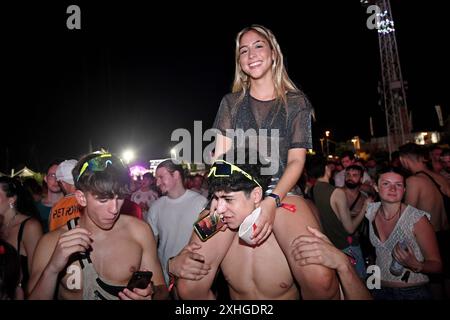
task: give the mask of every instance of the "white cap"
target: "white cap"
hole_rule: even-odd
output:
[[[69,184],[74,185],[74,182],[72,172],[73,169],[79,161],[75,160],[71,159],[72,160],[66,160],[60,163],[57,168],[55,175],[56,175],[56,180],[59,181],[63,181]]]

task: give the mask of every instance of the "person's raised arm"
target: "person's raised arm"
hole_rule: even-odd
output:
[[[398,244],[394,249],[394,256],[400,263],[415,272],[426,273],[438,273],[442,271],[442,264],[439,250],[434,230],[431,224],[428,220],[426,216],[424,216],[418,220],[414,226],[414,233],[424,258],[424,261],[418,261],[410,244],[407,244],[407,250],[402,250]]]
[[[205,263],[205,259],[203,255],[199,254],[197,251],[202,247],[200,243],[195,242],[191,242],[182,249],[179,254],[175,256],[170,258],[168,262],[168,273],[177,278],[182,278],[190,280],[200,280],[210,272],[211,266]]]
[[[300,265],[309,265],[313,264],[322,265],[337,271],[342,289],[346,300],[371,300],[372,298],[369,292],[364,284],[358,276],[355,269],[350,263],[348,256],[334,246],[328,238],[318,230],[308,226],[307,228],[311,235],[303,235],[296,238],[293,243],[293,255]]]
[[[367,204],[371,201],[368,197],[364,203],[359,213],[354,217],[351,216],[350,210],[349,210],[345,193],[342,189],[336,188],[333,192],[331,196],[330,201],[332,207],[336,212],[345,229],[349,234],[353,234],[358,227],[362,221],[365,213],[367,209]]]
[[[32,263],[35,251],[38,243],[40,239],[43,235],[43,231],[40,222],[35,219],[30,219],[25,225],[23,236],[23,242],[25,250],[27,255],[28,265],[28,270],[32,270]]]
[[[183,278],[179,278],[176,283],[177,293],[181,299],[209,300],[217,298],[211,290],[211,287],[215,279],[217,271],[229,248],[236,234],[236,233],[228,229],[217,233],[206,241],[202,243],[194,231],[191,237],[190,244],[196,243],[201,246],[196,252],[204,259],[204,264],[210,268],[207,274],[199,280],[192,280]]]
[[[273,193],[278,195],[281,202],[286,195],[295,185],[300,177],[304,167],[306,155],[306,149],[300,148],[297,148],[288,150],[287,166],[282,176],[273,191]],[[273,224],[275,219],[276,205],[275,199],[271,197],[266,197],[261,203],[261,214],[256,223],[256,228],[253,235],[255,243],[260,244],[266,240],[271,233],[273,228]]]
[[[214,154],[212,158],[212,162],[213,162],[218,159],[223,155],[227,153],[231,148],[233,144],[232,139],[219,133],[216,136]]]
[[[63,271],[67,264],[71,255],[77,252],[86,252],[90,247],[92,241],[90,238],[90,232],[80,227],[76,227],[59,235],[56,231],[45,235],[41,238],[36,248],[32,264],[31,274],[28,289],[30,293],[28,299],[41,299],[52,300],[58,283],[58,274]]]

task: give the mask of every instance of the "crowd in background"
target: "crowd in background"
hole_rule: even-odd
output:
[[[391,159],[359,159],[350,151],[342,153],[338,160],[308,155],[304,172],[298,184],[304,196],[315,207],[314,211],[324,233],[336,247],[352,258],[359,277],[364,281],[370,275],[365,272],[370,265],[377,265],[382,269],[383,291],[373,290],[373,296],[382,298],[390,295],[395,299],[402,299],[404,292],[398,288],[414,291],[413,298],[449,299],[448,256],[448,225],[450,186],[450,149],[434,145],[428,148],[409,143],[391,155]],[[69,220],[80,215],[76,201],[70,198],[75,192],[72,170],[77,160],[54,161],[48,165],[42,186],[32,177],[23,180],[0,176],[0,298],[5,299],[26,299],[28,294],[27,288],[35,249],[42,235],[61,226]],[[167,284],[169,285],[167,262],[170,256],[176,255],[188,242],[190,233],[175,241],[177,230],[170,230],[178,219],[164,222],[162,216],[173,210],[185,211],[189,218],[184,223],[189,228],[206,202],[208,195],[206,172],[192,173],[185,170],[179,172],[179,178],[172,181],[174,172],[179,169],[167,165],[154,174],[149,172],[141,176],[130,179],[129,191],[121,213],[132,215],[149,223],[159,241],[158,253]],[[184,199],[181,207],[164,199],[168,193],[173,193],[173,200],[184,196],[189,189],[189,199]],[[401,270],[396,275],[390,269],[394,259],[398,262]],[[61,222],[53,222],[60,212],[68,218]],[[60,201],[64,199],[66,203],[61,207]]]

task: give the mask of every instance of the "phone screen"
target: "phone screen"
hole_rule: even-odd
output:
[[[213,235],[218,231],[218,225],[219,219],[218,215],[214,213],[212,215],[211,213],[206,216],[197,220],[197,221],[194,225],[194,229],[202,241],[205,241]]]

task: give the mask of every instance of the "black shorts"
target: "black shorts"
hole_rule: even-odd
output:
[[[436,236],[440,253],[443,266],[443,270],[442,274],[429,274],[430,280],[433,283],[440,282],[444,279],[450,279],[450,230],[440,231],[436,232]]]

